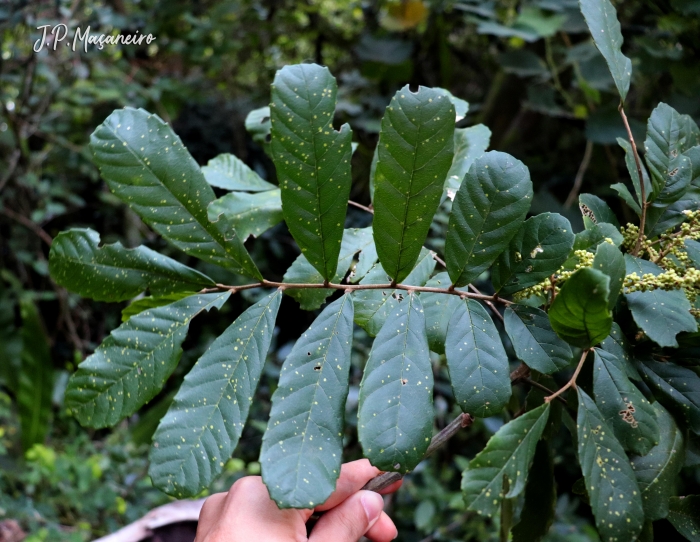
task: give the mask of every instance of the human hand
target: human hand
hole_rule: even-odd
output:
[[[270,498],[266,487],[260,477],[246,477],[237,481],[227,493],[214,494],[206,500],[201,512],[195,542],[357,542],[363,535],[375,542],[388,542],[398,537],[397,529],[387,514],[382,511],[384,501],[378,493],[360,489],[371,479],[381,472],[363,459],[342,465],[335,491],[326,502],[313,510],[279,509]],[[314,511],[325,511],[307,539],[306,523]],[[400,481],[383,490],[381,494],[392,493],[402,485]]]

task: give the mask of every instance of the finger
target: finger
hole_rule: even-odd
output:
[[[235,540],[259,540],[260,534],[264,530],[266,542],[280,542],[301,539],[305,536],[305,523],[312,511],[289,510],[280,510],[270,498],[267,490],[260,477],[249,476],[240,479],[232,487],[223,500],[217,499],[209,509],[204,511],[205,519],[214,524],[205,534],[215,540],[220,536],[222,540],[229,540],[232,532],[236,534]]]
[[[327,499],[325,503],[315,508],[318,511],[328,510],[337,506],[349,497],[358,491],[371,479],[378,475],[381,472],[375,467],[373,467],[367,459],[362,459],[355,461],[346,463],[341,466],[341,471],[336,486],[335,492]]]
[[[212,495],[206,499],[201,509],[198,522],[195,542],[202,540],[207,536],[209,532],[215,525],[222,512],[224,503],[227,493],[218,493]]]
[[[323,515],[313,529],[308,542],[355,542],[375,524],[381,516],[383,505],[383,499],[378,493],[362,490],[352,495],[340,504]]]
[[[387,487],[377,492],[382,495],[390,494],[395,492],[402,486],[403,480],[404,479],[401,479]]]
[[[375,524],[369,528],[365,535],[366,537],[374,542],[389,542],[395,539],[398,535],[398,531],[395,525],[388,515],[383,511]]]

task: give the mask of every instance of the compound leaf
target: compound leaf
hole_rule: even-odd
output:
[[[550,324],[547,314],[540,309],[523,305],[513,304],[505,310],[505,329],[511,341],[517,357],[532,369],[545,374],[550,374],[558,371],[568,366],[572,362],[573,354],[570,346],[556,335]]]
[[[593,382],[595,400],[606,422],[613,430],[615,436],[625,450],[640,455],[645,455],[659,442],[660,430],[656,418],[656,414],[651,404],[629,379],[625,373],[623,365],[615,356],[606,351],[595,348],[594,353]]]
[[[275,190],[276,186],[265,181],[241,160],[232,154],[224,153],[210,160],[207,164],[201,168],[203,174],[207,182],[212,186],[232,191],[261,192]]]
[[[492,517],[496,514],[503,499],[516,497],[523,491],[538,442],[545,428],[550,412],[549,403],[543,405],[524,414],[504,425],[491,437],[483,451],[477,454],[463,473],[461,487],[467,508],[485,516]],[[504,494],[504,477],[508,480],[509,490]]]
[[[654,202],[655,206],[664,207],[680,199],[688,188],[692,179],[692,165],[690,159],[683,154],[683,145],[687,136],[684,129],[684,124],[680,114],[667,104],[661,102],[654,110],[649,119],[647,127],[647,136],[644,144],[646,152],[645,159],[650,170],[653,193],[649,199]]]
[[[644,511],[646,520],[653,521],[665,518],[668,514],[669,508],[669,501],[675,490],[677,477],[683,465],[685,449],[683,435],[672,416],[657,402],[652,405],[661,431],[659,442],[645,455],[632,457],[631,461],[641,492]]]
[[[280,508],[313,508],[326,500],[334,490],[342,462],[344,413],[347,395],[353,327],[353,303],[350,295],[346,294],[326,307],[297,342],[283,364],[278,387],[273,395],[270,419],[263,440],[260,458],[263,479],[272,498]]]
[[[637,365],[644,379],[654,394],[667,409],[680,415],[695,432],[700,432],[700,378],[693,370],[668,362],[663,363],[650,359],[642,359]]]
[[[133,298],[147,289],[155,296],[168,295],[179,292],[192,292],[215,285],[214,281],[205,275],[174,260],[143,246],[129,250],[118,243],[100,246],[100,235],[91,229],[72,229],[58,234],[52,244],[49,256],[49,269],[52,277],[57,283],[82,296],[101,301],[121,301]]]
[[[580,0],[580,8],[590,32],[597,47],[605,59],[621,98],[624,103],[630,86],[632,66],[631,60],[620,52],[623,42],[620,24],[618,20],[615,8],[609,0]]]
[[[372,231],[370,227],[362,229],[348,229],[344,230],[342,243],[335,275],[331,282],[339,283],[345,276],[352,263],[356,253],[373,247]],[[283,281],[289,283],[323,283],[323,277],[308,261],[305,256],[301,253],[288,269],[284,276]],[[284,292],[298,301],[303,310],[316,310],[323,304],[328,296],[332,294],[334,290],[325,288],[313,289],[299,289],[287,288]]]
[[[269,348],[282,295],[281,290],[277,290],[243,312],[211,345],[187,375],[166,415],[162,419],[153,438],[154,444],[150,452],[150,475],[155,486],[177,498],[192,497],[209,487],[233,452],[242,433]]]
[[[492,281],[495,289],[502,295],[509,295],[534,285],[538,284],[558,270],[567,259],[573,246],[575,237],[569,222],[565,217],[555,213],[541,213],[526,220],[504,252],[497,259],[492,270]]]
[[[22,343],[16,400],[20,423],[22,448],[26,451],[30,449],[34,444],[43,443],[48,431],[52,408],[53,379],[54,373],[49,342],[38,310],[33,301],[26,297],[22,297],[19,302],[22,325],[20,333]]]
[[[600,342],[608,336],[613,322],[612,315],[608,306],[610,278],[599,271],[589,268],[582,268],[575,272],[564,284],[555,299],[548,314],[552,328],[563,339],[570,344],[582,348],[588,348]]]
[[[579,197],[579,205],[583,218],[584,224],[587,229],[598,223],[609,223],[619,228],[620,225],[615,215],[606,202],[594,195],[590,194],[581,194]]]
[[[309,262],[320,272],[324,279],[331,280],[336,272],[351,182],[350,164],[352,131],[347,123],[337,132],[333,127],[337,88],[336,80],[327,68],[312,64],[287,65],[277,72],[272,86],[271,119],[271,151],[279,179],[284,217],[290,232]]]
[[[244,192],[232,192],[216,200],[209,205],[208,211],[210,219],[214,221],[218,220],[219,216],[224,215],[228,222],[240,238],[244,240],[250,236],[257,237],[270,228],[281,222],[283,218],[280,190],[276,189],[251,194]]]
[[[454,286],[463,286],[471,282],[484,272],[507,247],[520,228],[530,207],[533,194],[529,172],[523,163],[504,153],[490,151],[474,162],[456,194],[448,227],[445,250],[447,269]]]
[[[422,459],[431,439],[433,420],[433,376],[422,305],[418,295],[409,294],[404,300],[391,310],[384,325],[378,333],[369,356],[360,388],[358,419],[358,435],[365,455],[375,467],[385,471],[410,472]]]
[[[681,289],[668,291],[660,289],[655,289],[647,292],[638,291],[625,294],[628,306],[637,325],[649,338],[661,346],[668,347],[677,347],[678,343],[676,338],[677,334],[687,330],[693,332],[697,330],[697,322],[690,312],[691,305]],[[646,274],[659,275],[664,270],[651,262],[625,254],[625,260],[627,276],[636,272],[637,277],[641,278]],[[658,324],[663,321],[663,325]]]
[[[208,219],[207,207],[215,198],[213,190],[204,178],[201,170],[172,129],[157,116],[140,109],[125,108],[114,112],[91,134],[90,146],[94,160],[111,191],[157,232],[185,253],[257,279],[263,279],[241,240],[225,222],[210,223]]]
[[[700,542],[700,496],[694,495],[683,497],[671,497],[669,503],[669,508],[668,519],[678,532],[682,534],[689,542]]]
[[[355,322],[371,336],[376,336],[386,320],[390,312],[396,308],[399,302],[406,295],[404,291],[389,288],[380,290],[371,289],[358,291],[353,294],[355,302]],[[422,286],[426,284],[436,265],[432,252],[424,248],[415,267],[402,283],[414,286]],[[389,284],[391,279],[387,275],[381,264],[376,264],[360,282],[361,285],[376,284]]]
[[[421,86],[415,94],[406,86],[394,95],[383,117],[378,149],[378,158],[374,180],[374,215],[373,224],[374,238],[380,262],[388,275],[397,282],[402,282],[414,267],[428,233],[433,216],[439,205],[445,179],[453,159],[455,110],[446,93]]]
[[[633,470],[623,449],[594,402],[582,389],[577,387],[579,402],[577,420],[578,446],[578,455],[584,477],[586,489],[599,533],[603,540],[635,540],[642,528],[644,517],[641,493]]]
[[[230,292],[192,295],[169,305],[147,310],[133,317],[111,332],[94,353],[82,362],[69,381],[65,396],[66,407],[70,409],[82,425],[97,428],[112,426],[125,417],[134,413],[157,394],[176,366],[182,352],[181,346],[193,317],[200,313],[213,307],[220,308],[229,297]]]
[[[445,353],[455,399],[463,411],[477,417],[487,417],[499,413],[511,397],[511,386],[509,374],[508,358],[497,330],[485,308],[475,300],[468,299],[456,307],[449,322],[445,343]]]

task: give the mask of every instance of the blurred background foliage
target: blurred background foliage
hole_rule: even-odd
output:
[[[623,135],[613,82],[585,27],[576,0],[6,0],[0,4],[0,519],[15,518],[29,535],[28,540],[85,541],[112,531],[169,499],[152,487],[146,474],[146,444],[193,361],[256,294],[244,292],[220,314],[203,315],[193,323],[180,366],[160,396],[112,431],[86,431],[62,410],[62,396],[67,377],[119,322],[121,306],[83,300],[52,283],[47,272],[47,253],[53,236],[70,226],[88,226],[102,233],[102,242],[122,241],[126,246],[145,245],[182,259],[110,194],[91,162],[87,146],[90,134],[115,107],[143,107],[169,121],[200,165],[224,151],[236,154],[272,183],[275,173],[261,140],[254,140],[243,125],[248,112],[267,104],[274,71],[286,64],[311,61],[327,65],[339,81],[338,123],[349,122],[358,146],[353,158],[353,200],[369,204],[368,177],[383,108],[400,85],[441,86],[471,104],[462,126],[484,122],[492,132],[490,148],[511,153],[529,166],[537,190],[532,212],[555,211],[566,215],[578,230],[582,225],[575,198],[580,190],[608,199],[611,184],[629,181],[616,138]],[[660,101],[700,119],[700,0],[619,0],[615,2],[625,39],[624,52],[633,60],[633,83],[626,107],[634,132],[642,134],[649,112]],[[500,540],[496,523],[466,512],[459,491],[459,473],[504,419],[481,419],[413,473],[389,505],[404,541]],[[211,491],[222,491],[238,476],[259,471],[257,456],[281,362],[314,315],[300,310],[294,299],[284,298],[271,355],[244,436],[223,477]],[[575,493],[578,474],[571,439],[560,433],[555,464],[558,487],[557,519],[546,540],[597,540],[588,508]],[[32,46],[41,35],[38,25],[66,23],[70,41],[77,26],[95,33],[150,34],[157,38],[150,45],[95,48],[75,52],[64,44],[35,53]],[[282,224],[247,243],[264,276],[277,281],[298,253]],[[351,391],[347,408],[347,460],[360,455],[355,433],[357,386],[372,341],[359,329],[355,340]],[[435,355],[437,428],[456,416],[444,363]],[[372,217],[351,206],[347,226],[366,226]],[[688,468],[682,475],[688,494],[700,485],[699,471]],[[438,238],[447,221],[449,199],[438,212],[432,231]],[[188,261],[221,281],[237,281],[199,262]],[[633,216],[616,198],[608,200],[624,218]],[[520,389],[510,411],[518,411],[526,392]],[[657,522],[657,534],[663,534],[664,522]]]

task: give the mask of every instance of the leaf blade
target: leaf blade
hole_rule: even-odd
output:
[[[377,335],[368,359],[360,389],[358,416],[358,436],[365,455],[375,467],[385,471],[409,472],[421,461],[429,445],[433,426],[433,377],[421,300],[416,294],[411,294],[388,314],[386,322]]]
[[[445,254],[448,272],[455,286],[463,286],[474,280],[489,267],[516,234],[527,214],[533,195],[529,172],[523,163],[504,153],[490,151],[475,161],[457,192],[453,205],[446,237]]]
[[[228,153],[223,153],[208,161],[207,165],[201,168],[204,177],[211,186],[232,191],[261,192],[278,189],[276,186],[263,180],[260,176],[235,155]]]
[[[278,387],[272,398],[272,408],[260,455],[263,479],[272,498],[280,508],[311,508],[325,501],[335,489],[335,484],[340,472],[343,448],[342,438],[345,402],[347,398],[353,323],[353,303],[350,295],[346,294],[326,307],[297,342],[284,363]]]
[[[325,279],[331,280],[336,270],[351,182],[350,164],[352,131],[347,123],[337,132],[332,125],[336,102],[337,83],[327,68],[312,64],[299,64],[284,67],[276,73],[272,86],[271,117],[271,145],[272,157],[278,173],[281,192],[283,213],[290,232],[306,257]]]
[[[511,397],[511,386],[509,374],[508,358],[500,339],[499,333],[486,310],[476,300],[468,299],[456,307],[449,322],[445,344],[445,352],[455,399],[463,411],[477,417],[486,417],[499,413]]]
[[[454,107],[443,92],[421,86],[415,94],[406,86],[395,94],[383,117],[378,148],[378,157],[374,180],[374,208],[373,231],[379,259],[388,275],[397,282],[401,282],[409,275],[417,260],[428,233],[433,216],[439,205],[445,179],[453,158],[454,148]]]
[[[149,474],[155,485],[168,494],[180,498],[195,496],[205,489],[222,470],[225,462],[232,454],[241,435],[270,344],[282,295],[281,290],[276,290],[243,312],[211,345],[187,375],[166,415],[162,418],[153,438],[154,445],[149,454]]]
[[[230,292],[193,295],[169,305],[145,311],[135,316],[111,332],[93,354],[83,361],[70,379],[65,396],[66,407],[70,409],[82,425],[97,428],[111,426],[137,410],[156,395],[177,364],[182,351],[180,347],[185,337],[191,319],[198,314],[213,307],[220,308],[230,295]]]
[[[214,192],[205,180],[201,170],[172,129],[158,117],[141,109],[125,108],[111,114],[91,135],[90,146],[94,160],[111,191],[157,232],[174,245],[190,255],[258,279],[262,277],[240,239],[222,223],[210,223],[207,216],[207,207],[214,199]]]
[[[147,289],[157,296],[197,290],[215,285],[214,281],[205,275],[174,260],[143,246],[132,249],[125,249],[119,242],[99,247],[100,234],[90,229],[72,229],[58,234],[52,244],[49,256],[49,269],[52,277],[57,283],[78,294],[100,301],[122,301],[134,297]]]

